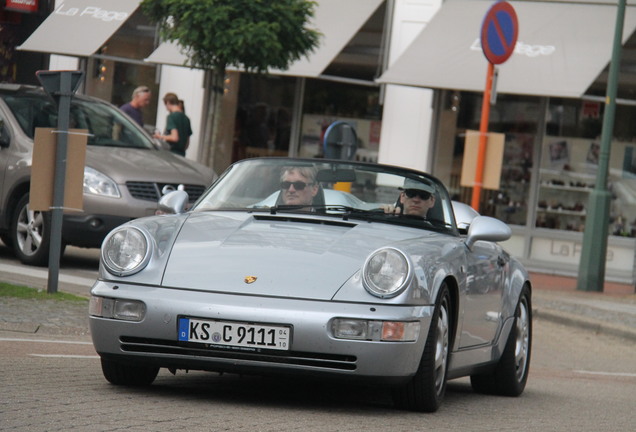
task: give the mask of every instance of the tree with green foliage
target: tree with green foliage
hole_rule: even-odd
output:
[[[142,0],[141,10],[153,22],[158,24],[163,40],[177,43],[188,58],[187,66],[204,69],[210,74],[206,94],[208,109],[204,131],[202,161],[219,172],[225,168],[229,160],[217,143],[223,87],[226,68],[230,66],[257,73],[265,73],[272,68],[285,70],[295,61],[308,54],[318,46],[320,33],[305,26],[313,15],[316,2],[307,0]]]

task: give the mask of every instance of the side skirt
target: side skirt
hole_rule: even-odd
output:
[[[471,375],[479,372],[483,372],[496,365],[503,352],[509,334],[514,323],[514,317],[511,317],[504,322],[498,338],[494,345],[483,345],[463,349],[453,352],[451,356],[448,371],[448,379],[453,379]]]

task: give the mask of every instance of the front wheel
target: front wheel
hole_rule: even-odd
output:
[[[524,391],[528,376],[532,341],[532,314],[529,288],[525,287],[521,293],[515,313],[515,320],[502,355],[494,370],[490,373],[471,376],[471,384],[474,390],[480,393],[508,396],[518,396]]]
[[[25,194],[18,202],[14,212],[11,225],[10,242],[18,259],[23,263],[29,265],[43,266],[48,263],[50,243],[51,223],[51,217],[49,212],[32,211],[29,207],[29,194]]]
[[[131,386],[146,386],[151,384],[155,379],[159,371],[159,367],[141,364],[124,363],[101,358],[101,363],[103,374],[107,381],[114,385]]]
[[[450,294],[447,286],[443,285],[440,290],[431,322],[422,358],[416,375],[403,387],[395,389],[393,396],[394,402],[399,408],[423,412],[433,412],[437,411],[443,399],[445,393],[451,340],[452,318],[452,312]]]

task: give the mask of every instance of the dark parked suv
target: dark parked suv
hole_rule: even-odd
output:
[[[63,244],[84,247],[99,247],[106,234],[116,226],[135,218],[154,214],[163,189],[185,189],[193,203],[215,179],[215,173],[209,168],[172,153],[162,148],[140,127],[114,106],[99,99],[76,95],[72,100],[70,115],[72,127],[89,130],[83,186],[84,211],[64,214],[62,238]],[[57,127],[57,107],[44,91],[38,87],[0,83],[0,239],[13,250],[22,263],[45,266],[48,262],[50,230],[50,212],[34,212],[29,209],[29,194],[34,132],[37,127]]]

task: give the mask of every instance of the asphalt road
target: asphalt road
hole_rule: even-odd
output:
[[[451,381],[442,408],[436,414],[422,414],[394,410],[387,390],[344,383],[293,379],[282,379],[179,371],[175,377],[163,369],[153,385],[145,388],[126,388],[109,385],[102,376],[99,361],[87,335],[33,335],[17,332],[0,332],[0,386],[0,431],[176,431],[392,431],[446,430],[469,431],[632,431],[636,422],[636,414],[633,408],[636,383],[636,364],[633,360],[633,350],[625,348],[625,340],[573,328],[538,319],[535,323],[535,340],[529,381],[525,393],[517,398],[496,397],[474,394],[467,379]]]

